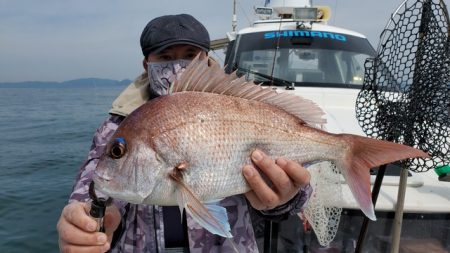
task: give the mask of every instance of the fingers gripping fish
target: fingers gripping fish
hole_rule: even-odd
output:
[[[97,166],[94,178],[96,188],[112,197],[130,202],[158,205],[178,205],[181,210],[185,209],[199,224],[211,232],[226,237],[231,237],[226,210],[211,201],[246,192],[250,190],[241,172],[243,165],[251,163],[250,154],[257,147],[273,157],[283,156],[300,163],[310,163],[327,160],[335,164],[344,177],[361,209],[370,219],[375,220],[374,208],[371,201],[369,168],[412,157],[428,157],[423,151],[403,145],[349,134],[332,134],[319,129],[325,122],[322,110],[311,101],[289,93],[281,93],[249,83],[233,74],[227,75],[218,67],[208,67],[206,60],[195,59],[189,66],[180,79],[173,84],[169,95],[159,97],[148,102],[131,113],[119,126]]]

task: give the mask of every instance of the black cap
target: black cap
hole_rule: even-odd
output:
[[[180,14],[178,15],[167,15],[156,18],[150,21],[144,29],[141,35],[140,42],[143,54],[146,56],[152,53],[157,53],[170,46],[178,44],[187,44],[196,46],[208,52],[210,48],[210,38],[207,30],[200,22],[190,15],[186,14]]]

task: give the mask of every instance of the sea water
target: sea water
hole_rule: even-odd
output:
[[[79,168],[87,156],[95,130],[106,118],[112,102],[125,86],[101,87],[47,87],[43,84],[35,87],[21,88],[0,88],[0,244],[0,252],[10,253],[17,252],[59,252],[56,225],[62,209],[66,204]]]

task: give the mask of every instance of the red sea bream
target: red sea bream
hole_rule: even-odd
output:
[[[96,187],[107,195],[133,203],[141,203],[159,205],[177,205],[184,209],[201,225],[212,232],[227,237],[231,237],[225,210],[213,203],[204,203],[245,192],[250,190],[241,171],[244,165],[251,164],[250,153],[257,148],[274,158],[282,156],[300,163],[310,163],[327,160],[333,162],[343,175],[362,211],[371,219],[375,218],[370,192],[370,180],[369,169],[387,163],[413,157],[427,157],[426,153],[408,146],[349,134],[333,134],[320,130],[320,125],[325,123],[322,110],[312,102],[294,95],[263,88],[234,75],[227,75],[218,67],[208,67],[206,61],[196,59],[190,65],[179,80],[174,83],[169,94],[152,100],[138,108],[123,121],[115,133],[96,169],[94,179]]]

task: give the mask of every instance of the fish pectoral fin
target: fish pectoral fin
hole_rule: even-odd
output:
[[[230,231],[230,225],[228,221],[227,210],[223,207],[219,206],[217,202],[209,203],[205,204],[201,203],[199,199],[195,196],[192,190],[184,183],[180,177],[174,180],[177,182],[178,187],[176,195],[177,195],[177,201],[181,212],[185,209],[188,214],[200,225],[211,233],[216,234],[220,236],[229,238],[233,237]],[[172,174],[172,178],[174,177]]]
[[[193,205],[188,204],[186,208],[187,212],[193,217],[193,219],[203,227],[212,233],[228,238],[232,238],[231,229],[228,220],[227,210],[223,207],[218,205],[208,204],[203,206],[206,210],[207,213],[209,213],[209,217],[203,213],[201,209],[197,208]]]

